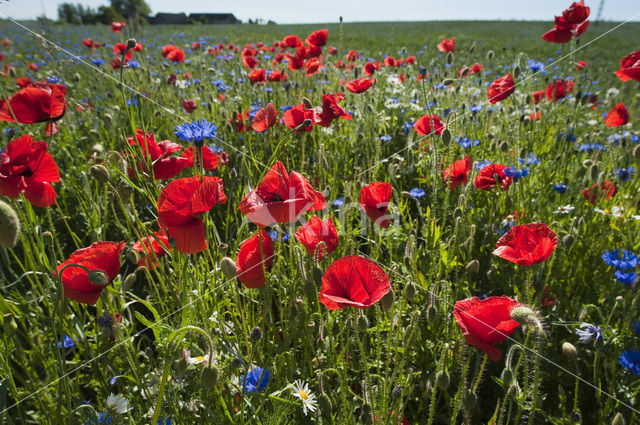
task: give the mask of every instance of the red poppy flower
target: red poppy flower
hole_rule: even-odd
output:
[[[308,57],[311,58],[320,57],[322,52],[322,47],[314,45],[308,45],[307,50]]]
[[[418,134],[422,136],[428,136],[434,134],[441,135],[445,127],[441,120],[439,116],[435,115],[428,115],[428,114],[419,118],[415,123],[413,127]]]
[[[312,58],[306,61],[305,66],[305,76],[309,77],[315,75],[319,70],[323,68],[322,62],[321,61],[321,57],[319,58]]]
[[[253,289],[262,288],[265,284],[265,271],[269,269],[273,261],[274,253],[274,249],[273,242],[269,234],[264,229],[260,229],[254,235],[243,242],[240,248],[236,262],[237,272],[236,277],[245,287]]]
[[[102,291],[106,286],[110,282],[116,277],[120,270],[120,253],[125,246],[125,242],[98,241],[93,243],[90,247],[75,250],[65,262],[58,266],[56,271],[54,271],[54,276],[61,272],[61,278],[63,286],[63,293],[64,297],[89,305],[95,305]],[[107,276],[107,284],[96,284],[90,280],[90,272],[99,271],[103,273]],[[70,266],[62,271],[63,268],[70,264],[75,264],[83,266],[89,270],[89,272],[81,267]]]
[[[176,48],[176,49],[169,51],[166,57],[170,60],[174,62],[183,62],[185,59],[185,52],[181,49]]]
[[[598,199],[603,198],[608,201],[615,193],[616,189],[615,185],[612,181],[605,180],[599,187],[597,183],[594,183],[590,188],[582,190],[583,197],[593,205],[595,205]]]
[[[568,24],[579,24],[585,21],[589,16],[590,12],[590,8],[584,5],[584,1],[582,0],[581,1],[572,3],[570,7],[563,11],[563,17]]]
[[[615,127],[624,125],[629,122],[629,113],[624,104],[625,103],[619,103],[613,107],[613,108],[607,115],[605,119],[605,125],[611,127]]]
[[[0,100],[0,121],[5,121],[14,122],[14,115],[19,123],[28,124],[61,119],[64,114],[66,109],[66,87],[60,84],[36,83],[21,89],[16,92],[8,101]]]
[[[538,90],[540,91],[535,91],[533,94],[533,98],[532,100],[534,104],[538,104],[539,103],[541,98],[545,95],[545,90]]]
[[[253,56],[249,55],[247,56],[242,56],[242,61],[244,66],[249,69],[254,68],[259,64],[258,60]]]
[[[200,163],[200,155],[202,155],[203,168],[206,170],[213,170],[217,169],[218,165],[221,161],[219,155],[211,150],[209,147],[203,145],[198,151],[198,157]],[[194,167],[194,146],[190,146],[182,152],[181,157],[186,159],[188,161],[186,167]],[[221,154],[225,154],[223,151]]]
[[[576,70],[582,70],[586,68],[587,62],[585,61],[577,61],[576,64]]]
[[[178,49],[178,47],[174,45],[166,45],[162,47],[162,51],[161,54],[163,57],[167,57],[169,53],[173,50]]]
[[[223,180],[217,177],[204,176],[203,180],[199,176],[176,179],[170,183],[163,189],[157,202],[159,226],[167,228],[170,236],[175,239],[177,251],[184,253],[196,253],[205,250],[207,246],[203,222],[199,217],[211,209],[214,205],[226,203],[227,198],[223,190]]]
[[[304,123],[305,120],[310,120],[310,125],[296,131],[311,131],[314,124],[318,123],[322,120],[315,109],[306,109],[304,103],[291,108],[284,113],[283,120],[288,127],[294,130]]]
[[[278,114],[271,102],[267,106],[259,110],[256,114],[253,120],[252,126],[253,130],[259,132],[263,132],[274,125],[277,121],[277,116]]]
[[[285,73],[279,70],[274,70],[266,74],[266,77],[267,81],[273,82],[277,82],[287,80],[287,77]]]
[[[469,74],[477,74],[481,72],[482,70],[483,69],[481,64],[480,63],[476,63],[472,65],[470,69]]]
[[[144,159],[138,161],[137,168],[142,172],[148,172],[147,165],[147,160],[151,161],[153,170],[154,178],[158,180],[163,180],[173,178],[189,165],[189,161],[181,157],[171,157],[170,155],[181,150],[182,146],[176,143],[166,140],[156,143],[153,133],[149,134],[144,134],[142,130],[136,129],[136,138],[130,137],[126,139],[131,146],[139,145],[142,151]]]
[[[365,308],[374,304],[390,291],[390,283],[387,275],[377,263],[364,257],[356,256],[347,256],[334,261],[327,269],[322,278],[322,285],[318,300],[330,310],[341,309],[347,307]]]
[[[391,67],[398,66],[396,63],[396,59],[391,56],[388,56],[384,58],[384,63],[386,67]]]
[[[354,93],[361,93],[366,91],[373,85],[375,80],[372,78],[366,78],[362,77],[348,82],[345,84],[346,89]]]
[[[488,90],[488,98],[490,103],[494,104],[507,98],[515,91],[515,83],[510,73],[505,75],[492,82]]]
[[[282,43],[284,47],[295,48],[302,47],[303,45],[302,40],[296,35],[287,35],[282,41]]]
[[[8,143],[7,147],[0,155],[0,194],[15,198],[22,192],[32,205],[46,208],[56,203],[56,193],[50,183],[60,181],[58,168],[51,154],[47,152],[48,144],[43,141],[35,141],[31,135],[23,135]]]
[[[134,51],[142,51],[143,49],[143,44],[137,41],[133,48]]]
[[[575,37],[578,37],[582,35],[587,29],[590,23],[591,22],[587,20],[582,23],[576,26],[575,31],[574,30]]]
[[[330,126],[333,120],[340,117],[345,120],[352,120],[352,116],[346,111],[337,103],[336,95],[332,94],[324,94],[322,97],[322,111],[319,116],[320,120],[319,125],[326,127]]]
[[[497,297],[493,296],[482,300],[477,297],[457,301],[454,307],[454,316],[458,326],[462,331],[467,344],[478,347],[482,351],[493,361],[499,361],[501,357],[501,351],[493,345],[502,341],[513,333],[519,324],[511,318],[511,310],[522,305],[518,301],[505,296]]]
[[[356,50],[352,50],[347,53],[347,60],[350,61],[357,61],[359,58],[359,54]]]
[[[16,78],[16,82],[21,88],[27,87],[33,84],[32,80],[28,77],[20,77]]]
[[[308,181],[300,174],[294,171],[289,174],[282,162],[278,161],[267,173],[257,187],[246,195],[239,204],[240,211],[252,222],[262,228],[274,223],[289,223],[295,220],[303,213],[311,209],[318,210],[325,208],[325,198],[320,192],[315,191]]]
[[[560,99],[565,97],[569,94],[573,92],[574,87],[575,83],[571,80],[557,80],[551,83],[550,83],[545,92],[547,98],[550,102],[554,102]]]
[[[199,50],[201,48],[201,44],[198,42],[193,42],[192,45],[192,49],[195,50]]]
[[[381,62],[377,61],[374,62],[370,61],[371,62],[367,62],[364,66],[363,69],[366,75],[371,76],[373,76],[376,70],[380,70],[382,65]]]
[[[452,165],[446,168],[442,174],[442,176],[445,182],[448,182],[448,186],[450,190],[454,189],[462,183],[467,184],[468,182],[468,175],[471,170],[472,166],[472,162],[471,158],[466,154],[463,159],[455,161]]]
[[[374,182],[361,189],[359,203],[361,207],[370,219],[381,226],[383,228],[388,228],[390,225],[390,220],[386,215],[392,195],[392,187],[390,183],[386,182]]]
[[[545,41],[549,42],[558,43],[565,43],[570,41],[574,35],[575,25],[567,23],[564,17],[560,17],[556,16],[554,28],[545,33],[542,37]]]
[[[191,113],[197,109],[197,105],[193,99],[187,99],[183,100],[182,105],[183,109],[188,113]]]
[[[111,30],[115,33],[119,33],[126,27],[126,23],[124,22],[112,22],[111,25]]]
[[[305,43],[308,45],[322,46],[326,45],[328,37],[328,29],[321,29],[313,32],[306,38]]]
[[[322,261],[326,252],[327,254],[333,252],[337,247],[339,243],[338,233],[331,217],[324,221],[319,218],[314,216],[296,231],[295,236],[298,241],[302,243],[309,254],[314,255],[318,248],[318,261]],[[322,241],[324,244],[320,245]]]
[[[259,68],[255,68],[248,74],[248,78],[254,83],[260,83],[266,81],[266,73],[265,69]]]
[[[499,184],[505,190],[509,187],[512,181],[512,177],[507,176],[504,171],[507,167],[501,164],[490,164],[485,166],[476,177],[474,181],[475,188],[490,191],[495,186]]]
[[[132,247],[132,249],[140,253],[140,257],[137,264],[140,267],[144,266],[153,268],[157,266],[157,260],[167,252],[169,251],[169,244],[168,237],[163,229],[157,232],[154,232],[149,236],[144,237],[140,240],[135,242]]]
[[[530,223],[532,224],[518,225],[513,227],[496,242],[497,247],[492,253],[515,264],[528,266],[546,261],[550,256],[557,245],[557,235],[544,223]]]
[[[615,71],[616,76],[622,81],[628,81],[632,79],[640,83],[640,49],[634,52],[627,55],[620,60],[620,70]]]
[[[329,55],[331,55],[332,56],[337,54],[338,52],[336,47],[331,46],[331,47],[328,48]]]
[[[125,56],[125,62],[126,62],[132,59],[133,55],[133,50],[128,49],[130,50],[127,51],[127,44],[120,42],[115,44],[113,50],[115,55],[119,55],[120,56],[127,52]]]
[[[450,39],[443,38],[443,39],[437,46],[438,50],[442,52],[455,52],[455,37],[453,37]]]

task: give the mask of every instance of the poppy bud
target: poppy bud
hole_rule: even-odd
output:
[[[444,145],[448,145],[450,142],[452,138],[452,137],[451,133],[449,129],[445,128],[442,133],[441,136],[442,141]]]
[[[263,334],[262,329],[258,326],[256,326],[251,329],[249,336],[249,339],[254,342],[258,341],[262,338]]]
[[[527,94],[525,98],[525,103],[528,104],[532,103],[533,99],[533,97],[529,94]]]
[[[451,64],[453,61],[453,52],[448,52],[447,55],[446,59],[447,63],[447,64]]]
[[[472,391],[468,390],[466,394],[463,397],[462,403],[464,407],[467,411],[468,412],[472,411],[476,406],[477,402],[477,398],[476,394]]]
[[[365,332],[369,327],[369,322],[366,316],[367,315],[362,314],[358,316],[357,321],[357,329],[361,332]]]
[[[188,363],[185,357],[183,355],[178,361],[175,367],[175,373],[178,375],[184,375],[186,372],[188,367]]]
[[[519,65],[516,65],[513,72],[513,79],[518,78],[521,72]]]
[[[218,250],[222,253],[225,254],[228,250],[228,244],[224,243],[220,243],[218,246]]]
[[[128,200],[129,198],[133,193],[133,188],[127,184],[125,183],[121,183],[116,187],[116,191],[117,191],[119,196],[124,200]]]
[[[332,413],[332,405],[331,401],[329,397],[326,393],[322,393],[318,398],[318,403],[320,412],[322,416],[326,418],[331,417]]]
[[[50,231],[44,231],[42,235],[42,240],[48,245],[52,247],[54,242],[53,235]]]
[[[487,58],[488,60],[492,60],[495,54],[493,50],[489,50],[487,53]]]
[[[219,369],[214,365],[210,366],[206,366],[202,369],[200,377],[200,381],[202,388],[206,390],[211,391],[215,389],[218,383],[219,375]]]
[[[476,47],[476,43],[474,42],[473,42],[469,50],[469,53],[473,53],[475,51]]]
[[[133,38],[131,38],[127,40],[127,49],[133,49],[136,45],[137,41]]]
[[[101,286],[106,286],[109,282],[109,278],[105,272],[101,270],[95,269],[89,271],[88,276],[89,281],[90,281],[95,284]]]
[[[74,82],[79,83],[81,79],[81,75],[79,73],[75,73],[73,76],[73,78]]]
[[[510,386],[514,378],[513,370],[508,367],[502,371],[500,380],[501,379],[505,386],[505,387]]]
[[[479,265],[480,267],[479,261],[474,259],[475,260],[470,261],[466,266],[466,271],[471,274],[474,274],[478,272],[479,270]]]
[[[435,380],[436,386],[441,390],[446,391],[450,383],[450,377],[448,372],[444,371],[437,374]]]
[[[352,317],[348,317],[345,322],[346,327],[350,329],[353,329],[354,326],[353,319]]]
[[[570,419],[575,423],[581,423],[582,421],[581,413],[577,411],[572,411],[570,414]]]
[[[500,143],[499,146],[500,151],[505,152],[507,152],[509,150],[509,146],[508,142],[504,141]]]
[[[127,292],[132,288],[135,283],[137,277],[136,273],[131,273],[127,275],[122,284],[122,292]]]
[[[436,322],[438,318],[438,311],[435,305],[431,305],[427,308],[426,313],[426,320],[430,323],[432,324]]]
[[[16,71],[14,67],[10,66],[7,71],[8,71],[10,77],[12,78],[16,78]]]
[[[495,137],[494,136],[493,134],[488,132],[489,133],[486,133],[485,137],[490,140],[491,140]]]
[[[237,268],[236,264],[234,260],[228,257],[224,257],[221,261],[220,263],[220,267],[222,271],[222,272],[227,279],[232,279],[236,276],[237,272]]]
[[[392,306],[394,301],[394,295],[393,290],[390,290],[381,298],[380,303],[381,306],[384,311],[388,311]]]
[[[98,164],[99,165],[94,165],[90,167],[90,173],[94,179],[100,183],[104,184],[110,182],[110,174],[108,170],[104,165]]]
[[[411,302],[415,298],[417,290],[417,286],[413,283],[409,283],[405,288],[405,292],[404,294],[406,299]]]
[[[563,244],[568,247],[572,245],[574,243],[574,239],[573,235],[569,234],[568,234],[564,236],[562,240]]]
[[[238,369],[240,367],[244,364],[244,361],[240,358],[235,356],[231,362],[230,366],[232,370]],[[283,353],[283,355],[285,354],[287,353]]]
[[[640,145],[639,145],[635,147],[632,152],[633,156],[636,160],[640,160]]]
[[[308,98],[304,97],[302,98],[303,104],[304,104],[306,109],[310,109],[312,108],[312,104],[310,100]]]
[[[442,81],[444,82],[442,82],[445,86],[449,86],[449,85],[453,84],[454,80],[449,78],[446,79]]]
[[[521,324],[527,324],[531,322],[535,318],[535,314],[533,310],[528,307],[524,306],[519,306],[521,307],[516,307],[512,310],[510,315],[512,319]]]
[[[0,245],[1,245],[7,248],[11,248],[15,247],[18,241],[21,227],[19,219],[15,211],[6,203],[0,200]]]
[[[615,416],[612,422],[612,425],[625,425],[626,423],[623,416],[619,411]]]
[[[467,76],[469,74],[470,68],[466,67],[465,66],[462,70],[461,74],[460,72],[460,77],[463,78]]]
[[[589,169],[589,176],[592,181],[596,181],[598,177],[599,173],[599,169],[597,165],[598,164],[593,164]]]
[[[590,159],[587,159],[583,161],[583,165],[585,168],[589,168],[589,167],[594,164],[593,163]]]
[[[576,347],[572,344],[568,342],[564,342],[562,345],[562,353],[567,357],[572,360],[576,359],[577,355],[577,351]]]
[[[365,402],[362,406],[361,411],[361,419],[363,423],[367,424],[371,424],[372,422],[372,408],[370,404],[366,403]]]

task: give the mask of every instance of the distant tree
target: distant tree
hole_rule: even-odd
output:
[[[71,3],[61,3],[58,8],[58,16],[59,20],[66,23],[73,24],[77,25],[82,23],[82,20],[78,12],[77,6]]]
[[[128,19],[136,19],[141,16],[148,16],[152,13],[151,9],[145,0],[110,0],[111,7],[118,13]]]
[[[206,15],[205,16],[204,14],[200,16],[199,20],[201,24],[209,24],[209,21]]]
[[[97,22],[103,24],[108,25],[112,22],[117,21],[123,21],[126,19],[116,11],[113,7],[109,6],[99,6],[96,17]]]

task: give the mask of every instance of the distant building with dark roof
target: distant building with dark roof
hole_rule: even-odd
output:
[[[231,13],[193,13],[188,16],[184,13],[158,13],[153,17],[148,18],[148,22],[151,24],[174,24],[179,25],[197,22],[204,24],[233,24],[242,23]]]

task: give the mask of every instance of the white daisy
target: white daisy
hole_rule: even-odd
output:
[[[317,407],[317,402],[314,394],[311,393],[307,383],[301,380],[296,380],[291,386],[294,396],[298,398],[302,401],[303,409],[303,413],[307,416],[307,410],[314,413]]]
[[[554,212],[554,213],[559,214],[568,214],[572,212],[572,211],[576,208],[570,205],[564,205],[566,206],[561,206],[557,208]]]
[[[107,397],[106,404],[106,408],[110,413],[115,414],[123,414],[127,413],[128,409],[128,400],[123,397],[119,395],[115,395],[112,393]]]

